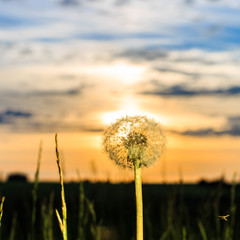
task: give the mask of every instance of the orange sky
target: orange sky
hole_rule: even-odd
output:
[[[230,181],[237,172],[236,166],[239,166],[238,156],[240,155],[240,151],[238,147],[240,143],[240,139],[225,137],[217,137],[199,138],[179,136],[174,134],[167,134],[168,141],[166,154],[157,163],[149,168],[144,168],[143,173],[143,182],[177,182],[182,175],[184,181],[189,182],[197,181],[201,178],[210,179],[216,179],[223,175]],[[130,170],[126,170],[118,167],[111,161],[103,151],[101,144],[101,133],[58,133],[60,153],[62,157],[65,171],[65,179],[69,181],[78,179],[77,171],[79,171],[81,179],[89,179],[93,181],[102,180],[110,180],[114,182],[121,181],[128,181],[133,179],[133,172]],[[10,137],[9,134],[3,134],[1,142],[1,157],[6,160],[1,162],[2,168],[11,169],[11,172],[17,172],[26,173],[32,180],[35,171],[40,138],[43,142],[43,149],[41,163],[40,180],[57,180],[58,176],[55,153],[55,149],[54,134],[12,134]],[[6,172],[2,171],[3,177],[6,177]]]

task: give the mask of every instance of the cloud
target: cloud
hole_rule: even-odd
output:
[[[40,90],[34,91],[28,94],[28,95],[35,96],[53,96],[51,97],[58,96],[73,96],[81,94],[83,89],[86,87],[82,85],[78,87],[74,87],[66,90],[65,89],[63,90],[50,90],[42,91]]]
[[[63,74],[59,76],[59,78],[65,80],[69,80],[76,79],[76,75],[70,74]]]
[[[70,122],[65,119],[70,115],[68,115],[60,114],[57,118],[56,113],[50,114],[51,113],[46,114],[42,114],[37,112],[33,113],[34,111],[31,112],[29,111],[11,110],[7,110],[0,113],[0,125],[8,125],[8,129],[17,132],[55,132],[59,131],[64,132],[72,132],[76,131],[87,132],[101,132],[104,130],[100,124],[93,124],[87,121],[79,121],[76,119]],[[81,116],[78,117],[81,118]]]
[[[235,137],[239,137],[240,135],[240,126],[236,126],[228,129],[224,129],[219,131],[216,130],[211,128],[207,128],[194,130],[188,130],[180,132],[174,131],[172,131],[172,132],[187,136],[205,137],[208,136],[222,136],[227,135]]]
[[[130,50],[126,50],[120,53],[115,55],[115,57],[122,57],[127,58],[133,61],[139,61],[148,60],[154,61],[152,60],[162,59],[166,58],[168,56],[168,52],[163,50],[164,49],[128,49]]]
[[[115,6],[123,6],[127,4],[129,4],[130,0],[116,0],[115,2]]]
[[[103,130],[104,129],[99,126],[91,126],[87,124],[83,124],[74,122],[68,123],[63,120],[64,121],[49,120],[51,121],[42,121],[35,120],[31,121],[26,124],[16,125],[11,125],[14,130],[14,131],[23,132],[46,132],[50,133],[59,132],[102,132]]]
[[[202,67],[206,67],[210,68],[219,64],[232,64],[236,63],[238,58],[239,54],[236,50],[222,51],[209,51],[198,48],[188,49],[167,49],[160,45],[158,46],[144,46],[140,48],[131,48],[123,50],[113,55],[114,59],[117,58],[123,58],[135,62],[145,62],[149,64],[149,60],[155,63],[152,64],[155,65],[154,69],[161,72],[165,72],[170,71],[168,72],[180,71],[173,68],[177,64],[182,67],[183,63],[191,64],[198,64]],[[194,67],[192,72],[196,71]],[[155,62],[153,61],[159,60],[159,62]]]
[[[178,131],[173,130],[170,132],[176,133],[181,135],[190,136],[202,137],[211,136],[222,136],[226,135],[234,137],[240,137],[240,116],[228,116],[226,119],[226,125],[219,130],[217,130],[213,128],[204,128],[192,130]]]
[[[170,73],[174,73],[181,74],[183,75],[193,77],[191,78],[197,79],[203,75],[203,74],[196,72],[189,72],[181,70],[170,68],[159,67],[155,69],[158,71],[164,73],[168,72]]]
[[[79,1],[77,0],[64,0],[60,1],[60,4],[66,6],[66,5],[69,6],[75,6],[79,4]]]
[[[96,30],[95,32],[76,34],[74,37],[78,39],[96,41],[116,41],[131,40],[138,39],[138,41],[141,40],[145,40],[160,39],[165,36],[162,35],[164,34],[161,34],[153,32],[147,32],[143,31],[137,32],[126,32],[122,31],[106,32],[99,32]]]
[[[32,117],[32,114],[29,112],[20,111],[12,110],[7,110],[3,112],[0,112],[0,124],[7,124],[11,123],[16,119],[28,119]]]
[[[141,92],[142,94],[147,95],[156,95],[164,97],[186,97],[205,96],[231,96],[240,95],[240,86],[234,86],[227,88],[221,88],[212,90],[206,89],[192,89],[185,87],[187,86],[179,85],[175,85],[170,87],[156,86],[156,88],[161,88],[150,91],[145,91]]]

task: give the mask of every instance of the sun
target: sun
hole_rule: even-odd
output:
[[[131,84],[136,82],[140,80],[144,72],[145,71],[143,67],[130,64],[123,63],[120,63],[112,65],[109,67],[108,65],[107,68],[102,69],[106,74],[118,79],[122,82],[126,84]]]
[[[78,73],[90,75],[103,79],[106,81],[111,81],[111,82],[115,81],[119,83],[122,83],[126,85],[130,85],[142,80],[143,77],[147,70],[146,66],[134,64],[122,61],[117,61],[119,62],[110,63],[106,65],[107,64],[97,64],[93,66],[91,66],[87,65],[81,68],[75,68],[71,71],[75,71]]]
[[[102,121],[104,125],[108,125],[123,117],[130,116],[145,116],[149,118],[155,119],[155,120],[160,122],[163,125],[167,125],[167,120],[165,117],[157,115],[139,110],[138,111],[136,110],[133,111],[129,110],[121,110],[119,111],[115,111],[102,113],[101,116],[101,121]]]
[[[108,125],[114,122],[118,119],[126,116],[127,115],[129,116],[142,115],[143,113],[140,108],[138,100],[130,94],[131,95],[125,94],[119,103],[118,110],[115,111],[105,112],[101,114],[101,118],[102,122],[106,125]]]
[[[119,110],[121,111],[116,111],[103,113],[101,117],[102,121],[105,125],[108,125],[114,122],[118,119],[127,115],[129,116],[133,116],[136,115],[131,112],[132,111],[123,110]]]
[[[119,102],[118,108],[115,111],[103,112],[100,113],[100,117],[101,121],[104,125],[108,125],[123,117],[130,116],[130,117],[137,116],[146,116],[147,118],[154,119],[154,120],[159,122],[163,125],[168,125],[168,121],[167,118],[161,115],[152,113],[153,112],[144,111],[141,107],[141,99],[137,98],[131,94],[124,94]]]

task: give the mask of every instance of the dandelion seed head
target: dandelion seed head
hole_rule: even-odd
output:
[[[137,158],[140,162],[140,165],[148,167],[161,157],[165,148],[165,137],[163,133],[161,125],[153,120],[148,118],[144,116],[127,116],[117,120],[116,122],[112,124],[106,129],[104,133],[103,144],[105,150],[108,154],[111,160],[115,161],[119,165],[130,168],[134,167],[134,162]]]

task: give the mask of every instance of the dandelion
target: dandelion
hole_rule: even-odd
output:
[[[130,168],[134,168],[134,162],[137,158],[141,167],[144,166],[148,167],[153,164],[156,160],[160,158],[162,154],[165,147],[165,138],[161,127],[159,123],[155,122],[154,120],[148,119],[144,116],[137,116],[131,117],[127,116],[118,120],[114,123],[108,127],[104,133],[104,138],[103,143],[105,150],[109,155],[109,157],[119,165]]]
[[[160,124],[151,119],[144,116],[135,116],[133,117],[127,116],[117,120],[115,123],[114,123],[108,127],[104,133],[103,145],[111,160],[115,161],[119,165],[125,168],[134,168],[135,185],[136,203],[136,229],[137,240],[143,240],[143,221],[142,192],[141,171],[141,167],[147,167],[151,165],[158,159],[161,157],[165,148],[165,137],[162,130]]]

